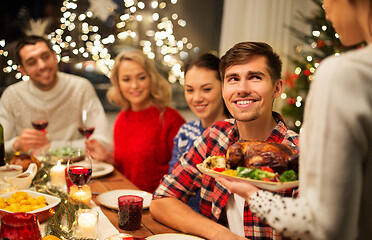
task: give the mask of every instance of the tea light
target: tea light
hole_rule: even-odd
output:
[[[87,185],[83,185],[81,189],[79,189],[76,185],[72,185],[70,188],[70,191],[69,196],[73,198],[86,204],[89,204],[92,198],[91,188]]]
[[[60,159],[57,164],[58,165],[53,166],[50,171],[51,179],[51,183],[52,185],[57,187],[61,187],[66,185],[65,176],[65,170],[66,166],[62,165],[61,164]]]
[[[77,221],[77,225],[75,231],[76,237],[92,238],[96,238],[97,237],[98,219],[98,212],[88,209],[81,209],[83,210],[79,210],[76,214]]]

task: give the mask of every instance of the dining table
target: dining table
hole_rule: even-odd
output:
[[[179,233],[179,231],[166,226],[160,223],[153,219],[148,209],[143,209],[142,215],[141,226],[140,230],[132,231],[126,231],[119,228],[118,221],[118,214],[117,210],[111,209],[101,205],[97,199],[97,195],[105,192],[119,189],[140,190],[131,181],[118,171],[119,170],[114,169],[114,171],[107,175],[100,178],[96,178],[91,180],[88,184],[91,188],[93,195],[92,199],[96,205],[100,206],[102,211],[116,229],[121,233],[126,233],[131,235],[135,237],[143,237],[143,238],[158,234],[171,233]]]

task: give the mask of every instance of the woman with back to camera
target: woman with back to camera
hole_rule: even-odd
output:
[[[97,142],[91,142],[87,141],[87,146],[93,158],[110,162],[114,162],[117,169],[122,173],[139,188],[152,193],[156,188],[163,175],[167,173],[172,154],[173,140],[181,125],[185,122],[181,115],[175,110],[168,106],[171,99],[171,88],[168,82],[156,69],[153,62],[148,58],[139,50],[130,50],[120,53],[115,59],[115,64],[111,72],[110,78],[112,85],[107,94],[109,101],[114,103],[122,108],[114,124],[114,155],[101,149],[96,146]]]
[[[326,12],[327,19],[331,21],[343,44],[349,46],[363,42],[368,42],[366,47],[328,58],[323,61],[318,68],[307,99],[304,118],[304,126],[300,138],[300,156],[299,187],[300,197],[296,199],[273,197],[271,193],[260,190],[247,183],[232,181],[222,178],[218,180],[232,192],[239,194],[247,200],[251,210],[261,218],[267,220],[268,224],[287,235],[304,239],[323,239],[332,240],[371,239],[372,231],[372,129],[372,0],[324,0],[324,8]]]
[[[185,99],[190,109],[199,119],[183,124],[180,129],[174,140],[174,145],[172,159],[169,164],[169,172],[170,174],[174,166],[183,154],[187,153],[192,146],[194,141],[203,133],[205,129],[212,125],[214,122],[231,117],[223,101],[221,89],[221,80],[219,72],[219,67],[220,59],[212,54],[208,53],[195,58],[185,65]],[[200,197],[198,192],[197,196],[190,198],[188,205],[192,207],[195,211],[199,211],[199,205]]]

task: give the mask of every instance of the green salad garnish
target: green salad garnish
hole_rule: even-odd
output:
[[[70,157],[68,156],[74,157],[83,155],[83,150],[78,148],[69,146],[65,146],[65,147],[58,148],[53,150],[51,153],[51,155],[61,157]]]

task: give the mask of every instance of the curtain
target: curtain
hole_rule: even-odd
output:
[[[296,52],[294,50],[299,41],[292,36],[287,26],[294,27],[310,31],[310,27],[298,20],[298,12],[303,12],[306,16],[314,7],[312,0],[224,0],[224,6],[220,43],[220,47],[219,51],[221,56],[236,43],[244,41],[261,41],[270,44],[281,57],[283,62],[283,72],[288,71],[290,63],[288,61],[287,56]]]

